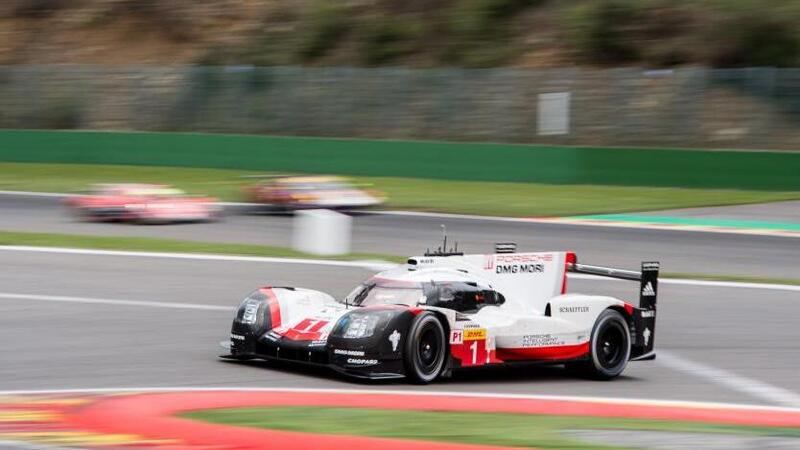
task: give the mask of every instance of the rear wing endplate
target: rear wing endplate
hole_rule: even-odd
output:
[[[635,337],[632,350],[632,359],[653,359],[655,355],[653,351],[654,342],[657,297],[658,289],[658,278],[660,267],[660,262],[642,262],[640,272],[605,267],[580,264],[576,262],[567,262],[567,272],[586,274],[632,281],[639,281],[640,285],[639,298],[639,306],[634,311],[632,319]]]

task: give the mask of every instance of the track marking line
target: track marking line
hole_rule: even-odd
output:
[[[682,285],[702,287],[742,288],[747,289],[776,290],[781,291],[800,292],[800,285],[793,285],[746,282],[723,281],[701,280],[670,278],[662,278],[660,276],[658,281],[660,285]],[[591,275],[571,273],[567,275],[571,279],[583,279],[588,280],[626,283],[629,281],[624,280],[608,278]]]
[[[704,379],[716,385],[725,387],[734,391],[742,393],[761,400],[791,408],[800,408],[800,396],[792,391],[757,380],[738,375],[728,371],[693,361],[676,355],[670,352],[658,351],[658,357],[655,361],[669,368]]]
[[[503,222],[537,224],[545,224],[584,227],[618,228],[639,229],[679,232],[698,232],[724,234],[739,234],[761,236],[772,236],[794,238],[800,238],[800,232],[785,230],[775,230],[752,228],[715,227],[666,225],[647,222],[623,222],[604,220],[580,220],[569,217],[500,217],[460,214],[426,212],[406,211],[376,211],[368,212],[374,215],[380,215],[453,219]]]
[[[11,251],[49,253],[84,255],[155,258],[200,260],[215,261],[225,261],[267,263],[298,264],[360,268],[377,271],[395,267],[398,264],[381,261],[350,261],[296,258],[247,256],[216,254],[194,253],[150,252],[131,251],[86,249],[75,248],[0,245],[0,250]]]
[[[398,265],[384,261],[347,261],[294,258],[245,256],[195,253],[176,253],[81,249],[73,248],[0,245],[0,251],[10,251],[67,254],[82,255],[155,258],[245,262],[264,263],[299,264],[359,268],[374,271],[380,271],[390,269]],[[683,285],[705,287],[740,288],[800,292],[800,286],[794,285],[742,282],[660,278],[659,282],[663,284]],[[626,281],[582,274],[568,274],[569,278],[614,282],[624,282]]]
[[[191,304],[187,303],[165,302],[134,300],[111,299],[64,296],[42,295],[11,293],[0,293],[0,299],[11,300],[19,300],[42,301],[70,303],[97,304],[120,306],[129,306],[148,307],[172,309],[180,309],[214,311],[222,311],[231,312],[235,311],[235,307],[231,307],[215,305]]]
[[[462,392],[421,390],[413,388],[406,390],[368,389],[316,388],[273,387],[229,387],[161,386],[157,387],[81,388],[53,389],[0,390],[0,395],[11,396],[23,395],[76,394],[92,394],[190,392],[223,392],[230,391],[253,392],[288,392],[330,394],[349,394],[410,395],[424,397],[444,396],[449,397],[518,399],[535,400],[569,401],[589,403],[597,403],[621,405],[678,407],[687,408],[704,408],[730,410],[751,410],[800,413],[800,408],[751,404],[651,399],[583,396],[573,396],[479,392],[466,393]]]
[[[21,191],[16,191],[0,190],[0,195],[21,196],[46,197],[59,198],[70,197],[76,194],[61,193],[45,192]]]

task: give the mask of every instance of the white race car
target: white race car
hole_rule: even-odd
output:
[[[293,287],[263,287],[253,292],[240,304],[233,322],[227,360],[274,359],[324,365],[355,377],[374,378],[406,377],[413,382],[427,383],[456,369],[524,361],[551,364],[564,364],[596,379],[611,379],[622,373],[629,361],[655,359],[654,342],[659,263],[645,262],[639,272],[579,264],[573,252],[511,253],[508,244],[499,253],[467,255],[454,252],[438,252],[410,258],[406,264],[375,275],[355,288],[346,298],[338,300],[325,293]],[[639,306],[609,296],[567,293],[567,272],[585,273],[640,282]]]

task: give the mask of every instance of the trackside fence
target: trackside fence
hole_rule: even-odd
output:
[[[215,67],[113,67],[61,66],[0,66],[0,128],[172,131],[395,139],[473,141],[577,145],[735,148],[750,149],[800,149],[800,70],[764,68],[725,70],[690,68],[672,70],[610,69],[562,69],[558,70],[476,69],[331,68],[223,66]]]

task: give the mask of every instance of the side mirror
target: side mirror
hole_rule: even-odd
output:
[[[482,292],[484,299],[484,304],[489,305],[500,305],[504,303],[505,299],[503,295],[495,291],[491,290],[487,290]]]

